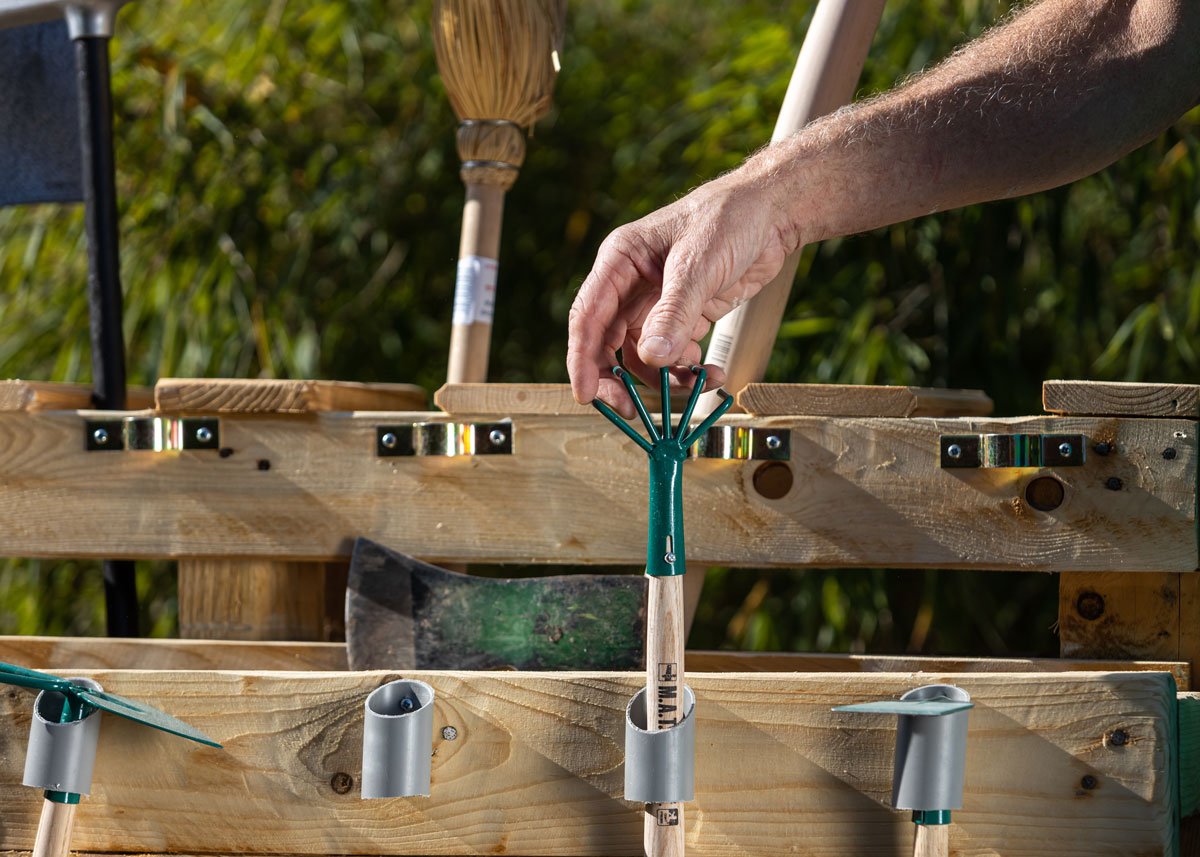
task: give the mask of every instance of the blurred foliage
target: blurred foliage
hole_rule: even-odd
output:
[[[150,385],[158,376],[313,377],[417,382],[432,390],[443,380],[462,194],[453,144],[454,120],[436,71],[428,29],[429,0],[352,0],[331,4],[179,0],[167,15],[158,3],[134,3],[121,14],[114,56],[130,382]],[[1157,140],[1100,174],[1050,193],[950,212],[809,248],[769,374],[774,379],[984,387],[1002,414],[1037,413],[1044,377],[1183,381],[1197,368],[1192,342],[1200,325],[1198,115],[1193,111]],[[498,381],[564,382],[565,327],[572,296],[606,233],[736,164],[768,138],[813,6],[812,0],[750,0],[730,5],[688,0],[575,0],[554,111],[538,128],[519,181],[508,197],[491,378]],[[713,571],[693,644],[830,650],[1054,652],[1054,577],[907,571],[753,573]],[[0,377],[89,379],[82,219],[78,208],[47,206],[0,212]],[[1009,4],[990,0],[912,0],[887,6],[859,94],[878,92],[941,57],[1006,13]],[[99,633],[98,578],[89,564],[11,562],[0,571],[0,631]],[[172,629],[174,581],[168,565],[142,567],[147,623],[162,634]]]

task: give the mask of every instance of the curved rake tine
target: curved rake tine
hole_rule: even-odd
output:
[[[660,436],[651,419],[640,396],[637,391],[629,374],[621,366],[613,366],[613,374],[622,381],[640,417],[648,432],[652,442],[660,440]]]
[[[664,366],[660,371],[661,403],[662,423],[663,427],[662,431],[663,437],[668,439],[672,437],[670,394],[670,369]]]
[[[683,447],[688,448],[693,444],[722,416],[732,407],[735,399],[721,388],[716,391],[723,401],[713,410],[682,442]]]
[[[614,411],[606,403],[599,399],[594,399],[591,404],[611,422],[631,439],[648,454],[653,454],[652,444],[640,435],[618,414]]]
[[[688,426],[699,398],[705,385],[707,377],[706,371],[702,366],[693,365],[688,368],[696,377],[691,393],[679,421],[676,436],[683,437],[687,434]]]

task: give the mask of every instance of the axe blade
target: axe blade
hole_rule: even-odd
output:
[[[346,607],[347,649],[350,669],[408,669],[635,670],[643,667],[646,612],[646,583],[643,575],[572,575],[509,579],[489,579],[445,570],[360,537],[355,544],[349,572]]]
[[[64,20],[0,30],[0,207],[42,202],[77,202],[83,199],[78,100],[74,46]]]

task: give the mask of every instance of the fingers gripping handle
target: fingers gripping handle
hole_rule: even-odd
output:
[[[662,431],[654,425],[630,376],[619,366],[613,369],[614,374],[623,382],[650,437],[649,441],[640,435],[605,403],[598,399],[593,401],[593,406],[646,452],[650,463],[648,531],[646,573],[655,576],[681,575],[686,571],[682,499],[683,464],[691,447],[733,403],[733,399],[724,393],[722,403],[694,430],[688,431],[688,424],[706,380],[705,370],[697,365],[691,368],[696,377],[691,394],[676,427],[671,426],[669,370],[663,367],[660,375],[662,410]]]

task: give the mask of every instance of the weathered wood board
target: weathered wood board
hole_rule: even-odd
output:
[[[416,673],[436,688],[432,797],[365,802],[359,799],[362,704],[367,693],[392,676],[386,673],[109,672],[92,674],[108,689],[167,709],[226,744],[224,750],[198,747],[112,717],[104,721],[93,795],[82,805],[73,845],[80,851],[202,853],[639,855],[641,810],[622,801],[623,707],[642,677],[634,674]],[[1175,686],[1165,673],[928,676],[878,675],[694,675],[690,680],[698,695],[697,798],[688,811],[688,851],[695,855],[909,855],[912,832],[909,818],[889,807],[894,718],[868,719],[829,711],[833,704],[894,697],[918,681],[947,680],[966,687],[974,698],[967,758],[966,799],[950,834],[954,854],[1091,857],[1098,853],[1171,855],[1176,847]],[[19,785],[32,695],[12,688],[0,696],[0,849],[29,848],[41,796]],[[445,725],[457,729],[454,741],[442,736]]]
[[[59,410],[72,410],[92,407],[92,388],[88,385],[73,383],[15,380],[0,380],[0,412]],[[143,387],[131,387],[126,390],[129,409],[143,409],[153,407],[153,392]]]
[[[165,378],[157,382],[154,389],[155,408],[164,413],[258,413],[297,414],[332,411],[377,410],[410,410],[426,407],[426,394],[422,388],[413,384],[367,383],[322,380]]]
[[[736,394],[737,406],[747,413],[758,415],[791,415],[856,417],[937,417],[987,416],[992,413],[993,402],[982,390],[839,384],[783,384],[751,383]]]
[[[513,421],[513,455],[383,458],[375,455],[376,426],[430,418],[426,413],[317,414],[308,417],[222,416],[222,457],[211,451],[157,454],[84,451],[82,413],[0,414],[0,555],[156,558],[198,557],[315,560],[345,557],[358,534],[428,561],[643,564],[646,509],[644,455],[600,416],[533,416]],[[958,419],[737,418],[726,423],[790,429],[794,483],[780,499],[767,499],[754,488],[759,462],[704,460],[688,463],[684,492],[689,562],[749,566],[899,566],[1077,571],[1195,571],[1196,440],[1190,421],[1074,418]],[[948,470],[938,467],[938,439],[941,434],[1075,432],[1116,443],[1117,454],[1090,457],[1082,467],[1056,469]],[[1063,483],[1066,499],[1052,512],[1037,512],[1023,499],[1029,481],[1050,472]],[[1169,460],[1160,453],[1164,444],[1177,450]],[[1115,477],[1121,490],[1105,488]]]
[[[1187,418],[1194,419],[1200,418],[1200,385],[1133,382],[1109,382],[1058,380],[1050,380],[1043,383],[1043,405],[1047,412],[1074,415],[1108,415]]]
[[[0,636],[0,660],[37,668],[71,667],[87,669],[336,671],[347,669],[346,645],[341,643],[166,639],[141,639],[35,636]],[[935,657],[718,651],[691,650],[686,653],[686,672],[847,673],[1010,673],[1155,671],[1171,673],[1180,689],[1190,688],[1190,666],[1182,661],[1132,661],[1110,660]]]

